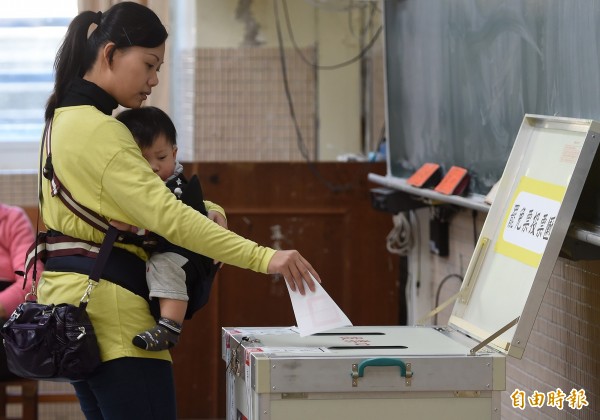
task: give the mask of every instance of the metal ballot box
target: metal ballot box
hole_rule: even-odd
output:
[[[461,290],[447,302],[455,304],[447,326],[357,326],[338,329],[302,338],[294,328],[276,327],[222,328],[222,356],[226,363],[227,385],[227,419],[293,420],[378,419],[396,418],[447,419],[500,419],[500,396],[506,384],[506,355],[521,358],[589,170],[598,147],[600,126],[596,121],[533,115],[526,115],[520,128],[496,194],[465,275]],[[427,316],[433,316],[442,305]]]

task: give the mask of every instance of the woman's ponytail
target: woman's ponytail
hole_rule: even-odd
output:
[[[85,11],[76,16],[71,22],[67,30],[64,40],[59,48],[54,62],[55,80],[54,90],[47,102],[45,113],[45,120],[48,121],[53,117],[55,109],[63,98],[69,85],[75,78],[83,76],[86,69],[84,69],[84,62],[87,48],[87,36],[90,25],[97,20],[97,13],[90,11]]]

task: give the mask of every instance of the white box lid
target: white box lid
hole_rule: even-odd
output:
[[[497,350],[518,358],[522,356],[578,201],[598,146],[600,125],[597,121],[526,114],[524,118],[503,173],[496,196],[485,221],[450,319],[449,325],[479,341],[485,341],[515,320],[516,324],[498,335],[490,344]]]

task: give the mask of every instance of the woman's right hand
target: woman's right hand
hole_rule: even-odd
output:
[[[305,293],[305,283],[311,291],[315,291],[314,279],[320,283],[322,283],[318,274],[307,260],[296,250],[277,250],[268,265],[268,274],[282,274],[292,291],[298,290],[303,296]]]

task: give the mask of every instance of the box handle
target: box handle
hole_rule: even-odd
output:
[[[385,367],[396,366],[400,368],[400,376],[405,378],[405,385],[410,387],[413,374],[411,367],[411,363],[406,363],[399,359],[387,358],[371,358],[363,361],[358,364],[352,364],[352,369],[351,374],[353,387],[358,387],[358,378],[363,377],[364,375],[365,368],[371,366]]]

